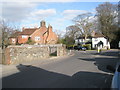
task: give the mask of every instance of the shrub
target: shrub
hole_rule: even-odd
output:
[[[91,44],[84,44],[86,45],[81,45],[86,48],[88,49],[86,50],[91,50]]]
[[[27,42],[26,43],[26,44],[30,44],[31,45],[35,44],[35,41],[31,40],[31,38],[29,37]]]

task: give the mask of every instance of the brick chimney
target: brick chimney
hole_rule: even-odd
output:
[[[93,36],[94,37],[96,32],[93,30],[91,34],[91,36]]]
[[[22,27],[22,31],[26,30],[25,29],[25,27]]]
[[[52,26],[49,24],[48,28],[48,32],[51,33],[52,33]]]
[[[42,25],[39,26],[44,27],[46,26],[46,24],[44,20],[43,20],[39,23]]]

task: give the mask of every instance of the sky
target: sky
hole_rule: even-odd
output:
[[[21,29],[23,27],[29,28],[36,27],[40,27],[40,21],[45,20],[46,22],[46,26],[50,25],[48,24],[52,25],[53,29],[53,31],[57,33],[61,33],[63,36],[66,31],[66,27],[67,27],[74,24],[74,22],[72,22],[72,19],[78,15],[81,14],[89,12],[91,12],[94,16],[96,12],[95,9],[98,5],[103,3],[106,1],[100,0],[104,2],[96,2],[93,0],[93,2],[88,2],[84,0],[83,1],[77,0],[51,0],[47,1],[43,0],[34,0],[34,2],[30,0],[23,0],[17,1],[17,2],[13,0],[9,1],[10,0],[5,0],[1,2],[0,3],[0,7],[2,12],[0,12],[0,17],[8,21],[12,22]],[[115,3],[117,4],[117,0],[113,0],[114,1],[110,3],[116,4]]]

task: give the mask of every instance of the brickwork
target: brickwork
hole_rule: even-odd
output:
[[[28,36],[25,38],[21,37],[23,36],[22,35],[18,36],[18,43],[21,44],[26,43],[28,41],[28,37],[30,36]]]
[[[42,21],[41,24],[42,25],[38,28],[23,28],[22,32],[19,32],[18,36],[14,37],[16,38],[16,40],[18,40],[19,45],[20,44],[25,44],[28,40],[29,36],[34,42],[35,40],[35,43],[40,44],[56,44],[58,39],[57,35],[51,30],[53,30],[51,25],[49,25],[47,29],[45,22],[46,21]],[[11,40],[13,36],[11,37],[9,38],[11,38],[10,41],[12,43],[11,41]],[[40,38],[38,40],[34,38]],[[15,41],[15,43],[13,43],[14,45],[17,41]],[[25,37],[22,37],[23,36]]]

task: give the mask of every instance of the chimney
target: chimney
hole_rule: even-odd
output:
[[[94,38],[95,34],[95,31],[93,30],[91,34],[91,36],[93,36]]]
[[[52,31],[52,27],[49,23],[48,30],[50,34]]]
[[[22,27],[22,31],[26,28]]]
[[[41,27],[45,27],[46,25],[44,20],[43,20],[39,23],[41,23]]]

